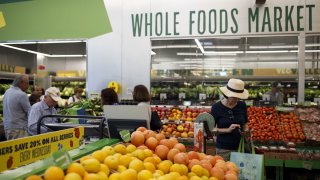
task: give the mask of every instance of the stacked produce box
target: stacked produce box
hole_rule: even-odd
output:
[[[296,114],[298,114],[302,122],[302,126],[305,133],[306,139],[307,140],[306,143],[311,145],[315,144],[320,145],[320,109],[316,107],[297,107],[295,110]]]
[[[151,110],[157,112],[163,124],[160,133],[164,134],[166,137],[187,138],[193,138],[194,136],[194,126],[193,124],[200,113],[210,112],[210,107],[176,107],[158,106],[154,106]]]
[[[296,107],[295,109],[287,110],[282,109],[278,111],[274,108],[260,107],[248,107],[249,128],[252,136],[251,137],[258,149],[263,152],[267,158],[286,159],[316,160],[320,160],[320,151],[319,147],[320,143],[320,124],[319,107]]]

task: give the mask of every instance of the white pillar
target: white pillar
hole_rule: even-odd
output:
[[[305,32],[300,32],[298,39],[298,45],[299,43],[298,52],[298,100],[297,98],[298,103],[303,103],[305,98],[304,94],[305,88],[305,43],[306,39],[305,36]]]

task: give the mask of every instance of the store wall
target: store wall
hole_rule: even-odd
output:
[[[133,89],[134,86],[138,84],[144,84],[145,86],[150,87],[150,42],[149,37],[139,38],[133,38],[128,31],[128,23],[127,26],[123,20],[123,16],[128,13],[127,11],[132,8],[135,9],[148,9],[150,2],[146,1],[141,1],[142,3],[133,3],[130,1],[107,0],[105,3],[109,17],[111,21],[113,32],[95,38],[89,39],[87,44],[88,50],[87,88],[89,92],[100,92],[104,87],[105,89],[110,81],[115,81],[119,83],[121,87],[120,97],[125,98],[131,98],[131,94],[127,92]]]
[[[253,1],[231,0],[227,1],[221,0],[212,1],[208,0],[191,0],[186,2],[185,0],[163,0],[159,1],[145,0],[129,1],[131,0],[104,0],[113,31],[108,34],[93,38],[88,41],[88,64],[87,79],[89,92],[98,92],[108,84],[112,80],[119,82],[122,87],[120,96],[125,97],[131,97],[127,90],[132,88],[137,84],[143,84],[150,88],[150,66],[151,54],[150,39],[155,38],[175,38],[227,36],[237,35],[238,36],[254,36],[258,35],[293,34],[297,35],[301,32],[312,33],[320,33],[320,1],[316,0],[302,0],[298,1],[286,0],[268,0],[264,6],[256,6]],[[291,16],[285,16],[286,8],[292,9]],[[215,21],[208,16],[216,14]],[[279,20],[280,10],[282,14]],[[258,12],[257,17],[253,14]],[[304,8],[305,4],[309,6]]]
[[[82,58],[45,58],[45,60],[43,61],[47,71],[51,72],[62,71],[70,71],[74,70],[75,71],[82,70],[86,71],[86,58],[84,57]]]
[[[37,63],[36,60],[36,56],[33,54],[28,53],[11,49],[3,47],[0,47],[0,64],[4,64],[16,66],[21,66],[26,68],[29,74],[30,73],[34,73],[36,70]]]

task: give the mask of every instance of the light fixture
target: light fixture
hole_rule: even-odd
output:
[[[205,54],[205,52],[199,40],[197,39],[195,39],[195,41],[198,47],[203,54]]]
[[[296,45],[272,45],[268,46],[249,46],[249,49],[296,49],[299,47]]]
[[[10,45],[15,44],[47,44],[62,43],[73,43],[86,42],[82,40],[70,40],[62,41],[64,40],[60,40],[58,41],[24,41],[6,42],[0,43],[3,44],[12,44]]]
[[[72,55],[50,55],[48,56],[54,58],[61,57],[86,57],[86,55],[76,54]]]
[[[38,55],[42,55],[42,56],[55,58],[58,57],[84,57],[87,55],[75,55],[77,54],[69,55],[60,55],[48,54],[39,52],[26,49],[13,46],[12,46],[5,44],[0,44],[0,46],[6,47],[12,49],[20,51],[29,53]]]
[[[177,55],[180,56],[203,56],[203,54],[201,53],[197,53],[183,52],[177,52]]]
[[[16,50],[25,52],[34,54],[38,55],[37,54],[45,56],[47,56],[47,57],[51,55],[43,53],[30,50],[22,48],[19,48],[17,47],[4,44],[0,44],[0,46],[1,46],[9,48]]]

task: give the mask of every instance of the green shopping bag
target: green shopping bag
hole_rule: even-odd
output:
[[[244,142],[244,138],[242,137],[239,145],[238,152],[231,152],[230,161],[235,163],[238,167],[239,168],[239,172],[238,179],[241,180],[263,180],[264,178],[264,156],[262,155],[255,154],[254,146],[253,145],[251,141],[252,154],[248,153],[244,153],[244,149],[245,145]]]

